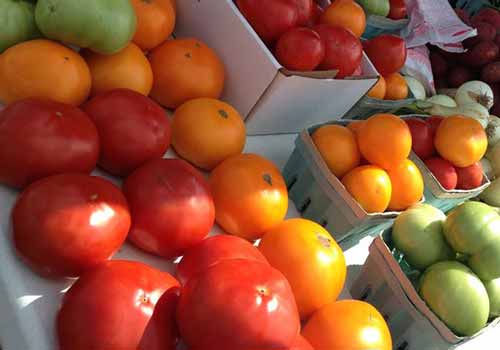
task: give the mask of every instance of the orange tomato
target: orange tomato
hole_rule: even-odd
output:
[[[259,248],[270,264],[284,274],[292,288],[302,320],[309,317],[312,313],[328,303],[336,300],[343,288],[346,276],[346,264],[342,250],[328,232],[321,226],[309,220],[299,218],[287,220],[265,234],[259,243]]]
[[[407,159],[397,166],[392,168],[387,171],[391,181],[392,189],[391,199],[389,204],[388,209],[396,211],[402,211],[419,202],[422,198],[424,190],[424,184],[421,172],[418,168],[412,161]]]
[[[219,98],[223,90],[224,84],[224,67],[222,62],[213,50],[200,41],[195,39],[177,39],[167,41],[153,50],[150,55],[150,61],[153,69],[154,81],[153,87],[151,95],[157,102],[166,107],[171,108],[176,108],[188,100],[202,97],[215,98]]]
[[[89,51],[85,51],[83,55],[90,69],[92,80],[92,84],[91,95],[93,96],[119,88],[126,88],[148,96],[151,90],[153,82],[153,75],[150,63],[142,51],[134,43],[130,43],[127,47],[115,54],[111,55],[104,55]]]
[[[377,82],[367,94],[369,97],[377,99],[384,99],[386,95],[387,86],[384,77],[380,76],[379,80]]]
[[[4,52],[0,61],[0,101],[7,104],[29,97],[35,97],[51,99],[58,102],[70,104],[75,106],[79,105],[87,99],[91,86],[91,77],[89,69],[83,58],[73,50],[55,42],[43,39],[37,39],[24,42],[11,47]]]
[[[392,188],[391,181],[387,173],[382,169],[378,167],[370,165],[364,165],[356,168],[343,177],[342,182],[346,189],[367,213],[375,213],[384,212],[388,207],[391,198]]]
[[[227,159],[215,168],[210,177],[210,182],[216,210],[216,221],[225,231],[249,240],[254,240],[259,238],[266,232],[274,228],[282,222],[288,209],[288,194],[285,182],[279,170],[272,162],[256,154],[240,154]]]
[[[359,130],[358,137],[358,143],[362,156],[371,163],[386,169],[396,166],[403,162],[409,156],[412,145],[412,140],[411,133],[406,123],[397,116],[390,114],[376,114],[366,120],[363,127]]]
[[[366,302],[354,300],[344,300],[333,302],[314,313],[303,329],[302,334],[311,344],[315,349],[322,350],[392,350],[392,340],[389,328],[383,317],[376,308]]]
[[[133,6],[137,17],[137,27],[133,42],[143,50],[147,51],[156,47],[166,40],[172,33],[175,27],[176,15],[173,0],[130,0]]]
[[[312,135],[312,139],[331,172],[336,176],[340,178],[348,172],[358,166],[360,161],[360,155],[356,139],[354,133],[346,127],[338,125],[325,125],[316,130]]]
[[[468,167],[481,160],[487,150],[488,144],[485,130],[477,120],[458,115],[444,118],[437,129],[434,141],[436,149],[441,156],[457,167]]]
[[[350,30],[353,34],[359,38],[364,33],[366,26],[366,16],[362,7],[353,0],[334,0],[324,12],[320,18],[320,23],[330,24],[330,25],[343,27]]]
[[[347,126],[347,128],[353,132],[356,138],[357,139],[359,131],[362,127],[363,126],[365,121],[364,120],[360,120],[358,121],[354,121],[350,122]]]
[[[384,99],[387,100],[399,100],[404,99],[408,97],[408,86],[406,81],[402,75],[398,73],[394,73],[385,77],[386,91]]]
[[[241,116],[233,107],[226,103],[215,99],[201,98],[188,101],[179,107],[175,112],[172,121],[172,143],[177,153],[183,158],[203,169],[210,170],[227,158],[242,153],[245,144],[246,136],[245,126]]]

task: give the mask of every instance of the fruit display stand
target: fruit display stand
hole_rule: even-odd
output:
[[[412,283],[393,256],[386,242],[390,242],[391,232],[390,228],[374,239],[369,249],[369,255],[360,274],[350,289],[351,294],[355,298],[364,300],[371,303],[378,308],[387,320],[393,339],[393,348],[400,350],[423,350],[471,349],[495,349],[500,338],[500,333],[498,329],[500,318],[494,320],[486,327],[472,337],[459,337],[452,332],[429,308],[416,291]]]
[[[339,179],[332,174],[313,142],[310,135],[321,125],[317,125],[302,131],[297,137],[294,150],[284,169],[283,174],[289,190],[289,195],[303,217],[319,223],[329,231],[340,245],[344,249],[354,246],[363,237],[371,234],[375,234],[392,225],[393,220],[397,217],[398,212],[375,213],[371,214],[367,213],[347,191]],[[349,121],[345,120],[331,124],[347,125]]]
[[[227,80],[223,100],[234,106],[246,120],[247,134],[254,135],[299,132],[304,128],[313,124],[322,123],[343,116],[377,81],[379,75],[365,54],[362,63],[362,70],[365,76],[342,79],[334,79],[337,71],[291,72],[284,69],[241,14],[232,0],[210,1],[184,0],[177,3],[178,18],[175,33],[176,37],[198,37],[216,51],[225,63]]]
[[[0,186],[0,326],[0,349],[5,350],[54,350],[56,341],[54,326],[57,312],[63,296],[74,280],[50,280],[40,277],[31,271],[17,256],[12,245],[10,213],[18,192],[4,186]],[[278,167],[282,168],[290,155],[296,135],[285,135],[263,136],[248,138],[245,152],[251,152],[263,155],[274,162]],[[113,259],[124,259],[144,262],[163,271],[174,272],[174,264],[165,260],[143,252],[126,243]],[[368,247],[371,240],[365,240],[353,249],[345,252],[347,263],[352,266],[353,271],[349,272],[346,284],[350,285],[356,274],[356,266],[363,264],[368,254]],[[298,217],[299,214],[290,200],[287,217]],[[112,178],[97,170],[94,175],[105,176],[118,184],[117,178]],[[343,291],[342,298],[350,298],[347,286]],[[210,233],[214,234],[220,232],[219,227],[214,227]],[[169,151],[165,157],[172,158],[176,155]]]

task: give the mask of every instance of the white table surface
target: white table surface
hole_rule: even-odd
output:
[[[0,344],[4,350],[57,350],[54,324],[58,308],[65,290],[71,285],[72,280],[63,280],[53,281],[42,278],[33,273],[17,258],[13,248],[11,237],[10,212],[16,198],[17,192],[0,185]],[[262,155],[273,161],[278,167],[283,168],[294,147],[294,141],[297,135],[274,135],[270,136],[249,137],[245,151]],[[365,238],[356,246],[345,252],[346,260],[349,266],[347,281],[341,298],[349,298],[348,289],[359,271],[359,265],[363,264],[368,254],[368,248],[372,238]],[[147,263],[162,270],[172,272],[174,264],[139,251],[130,245],[126,243],[114,258],[137,260]],[[481,339],[467,344],[459,350],[491,350],[500,348],[500,329],[495,336]],[[298,217],[298,212],[291,201],[289,205],[288,217]],[[175,157],[173,153],[169,151],[166,157]],[[103,175],[99,170],[94,174]]]

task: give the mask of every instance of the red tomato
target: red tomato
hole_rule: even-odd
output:
[[[311,29],[303,27],[298,27],[290,30],[280,37],[276,46],[276,56],[279,62],[287,69],[297,71],[313,71],[322,62],[325,56],[325,46],[321,38],[318,33]]]
[[[169,147],[171,134],[170,123],[166,113],[157,103],[137,92],[125,89],[117,89],[100,95],[92,99],[83,107],[96,125],[101,141],[100,157],[98,163],[104,169],[114,175],[125,176],[149,160],[162,157]]]
[[[390,12],[388,16],[390,18],[396,20],[402,19],[407,17],[407,11],[406,7],[405,0],[390,0]]]
[[[425,160],[425,164],[429,170],[436,178],[441,185],[445,190],[452,190],[456,188],[458,179],[457,171],[451,163],[439,157],[429,158],[430,159]]]
[[[444,117],[440,116],[432,116],[428,118],[427,117],[426,121],[429,126],[430,126],[433,139],[434,139],[436,132],[439,126],[444,119]]]
[[[175,350],[177,338],[175,326],[175,310],[178,299],[179,287],[178,281],[169,274],[152,268],[142,263],[127,261],[110,261],[82,275],[67,292],[57,318],[57,330],[60,350]]]
[[[298,335],[292,346],[286,349],[280,349],[283,350],[315,350],[312,346],[302,335]],[[253,350],[270,350],[268,349],[250,349]],[[220,345],[219,349],[224,350],[225,348],[221,346]],[[196,350],[194,349],[186,349],[189,350]]]
[[[260,262],[240,259],[224,261],[211,267],[203,273],[192,278],[183,289],[177,310],[177,319],[181,336],[189,346],[205,350],[244,349],[277,349],[290,347],[298,335],[300,324],[297,308],[291,288],[286,279],[278,270]]]
[[[476,163],[468,167],[461,168],[456,166],[457,176],[457,189],[469,190],[474,189],[478,187],[482,184],[483,180],[483,170],[481,165],[478,161]]]
[[[311,17],[313,9],[313,0],[285,0],[289,3],[294,5],[297,11],[298,17],[297,25],[299,26],[303,26],[307,24]]]
[[[25,189],[18,198],[12,214],[13,223],[14,241],[17,251],[32,268],[43,275],[54,277],[74,277],[104,262],[120,247],[127,237],[131,222],[127,202],[120,189],[105,179],[77,173],[56,175],[39,180]]]
[[[424,160],[432,156],[435,152],[433,136],[431,128],[424,120],[416,118],[411,118],[407,119],[404,119],[409,128],[412,136],[412,149],[418,157]]]
[[[306,26],[310,27],[314,27],[315,25],[319,23],[320,18],[324,11],[322,7],[315,2],[314,1],[313,5],[310,18],[306,25]]]
[[[243,15],[264,42],[270,44],[274,43],[282,35],[290,29],[298,25],[299,15],[296,6],[289,0],[268,0],[264,2],[260,0],[236,0],[237,5]]]
[[[37,180],[47,176],[67,172],[76,172],[89,173],[95,168],[99,152],[99,137],[95,126],[87,115],[76,107],[51,101],[30,98],[13,103],[0,112],[0,182],[17,188],[22,188]]]
[[[255,260],[263,263],[268,264],[266,259],[259,250],[246,240],[236,236],[224,235],[218,235],[206,239],[186,252],[177,267],[177,277],[183,286],[188,280],[199,273],[203,272],[212,266],[226,260],[239,259]]]
[[[325,58],[318,68],[324,70],[338,70],[337,78],[343,78],[352,74],[361,63],[363,53],[362,46],[358,38],[345,28],[331,26],[327,24],[321,24],[314,27],[314,30],[318,33],[325,43]]]
[[[208,184],[200,172],[185,161],[177,159],[157,159],[146,163],[131,174],[124,183],[123,190],[130,206],[132,217],[132,227],[129,233],[129,240],[142,249],[168,259],[181,255],[188,249],[201,242],[207,235],[214,224],[215,216],[214,204]]]
[[[370,40],[365,41],[363,46],[366,53],[377,70],[384,77],[397,72],[403,67],[407,56],[407,49],[404,40],[395,35],[382,34]]]

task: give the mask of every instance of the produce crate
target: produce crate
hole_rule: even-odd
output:
[[[290,197],[303,217],[315,221],[327,229],[344,250],[355,245],[365,236],[378,234],[382,230],[391,226],[399,212],[390,212],[371,214],[366,212],[348,192],[339,179],[331,173],[312,140],[310,134],[326,123],[308,128],[300,133],[295,141],[296,147],[284,168],[283,173],[289,192]],[[345,120],[326,124],[335,124],[346,125],[351,121]]]
[[[445,212],[450,210],[469,199],[477,196],[490,185],[490,181],[485,173],[483,173],[483,182],[481,186],[472,190],[462,190],[458,189],[452,190],[445,190],[440,183],[427,167],[421,159],[415,154],[411,152],[410,158],[418,167],[422,174],[424,182],[424,189],[425,203],[429,204]],[[404,119],[414,117],[425,119],[428,116],[418,115],[406,115],[400,117]]]
[[[332,119],[331,115],[342,116],[372,88],[378,80],[378,73],[365,54],[362,59],[363,76],[355,76],[336,80],[337,71],[292,72],[287,70],[279,64],[272,52],[258,36],[232,0],[214,0],[210,1],[190,0],[177,1],[177,20],[174,34],[176,38],[196,37],[215,50],[224,63],[226,74],[225,87],[222,99],[235,107],[245,119],[247,134],[254,135],[285,133],[297,133],[311,125],[327,122]]]
[[[367,301],[376,307],[384,316],[390,329],[393,341],[393,349],[402,350],[447,350],[463,344],[488,332],[494,332],[493,328],[500,323],[500,318],[495,319],[486,327],[476,334],[470,337],[461,337],[454,334],[430,309],[418,294],[413,284],[403,270],[400,264],[394,257],[391,248],[391,230],[387,229],[382,235],[375,238],[370,247],[368,257],[360,274],[351,287],[350,291],[353,298]],[[416,280],[419,276],[410,276]]]
[[[411,91],[409,91],[410,97],[406,99],[393,101],[389,100],[374,99],[366,95],[349,110],[344,116],[345,119],[366,119],[374,114],[381,113],[394,113],[399,110],[410,105],[416,101]]]
[[[409,19],[393,20],[389,18],[384,17],[375,15],[369,15],[367,18],[367,22],[365,31],[362,36],[362,38],[367,40],[375,37],[382,34],[392,34],[399,35],[401,30],[407,26],[409,22]]]

